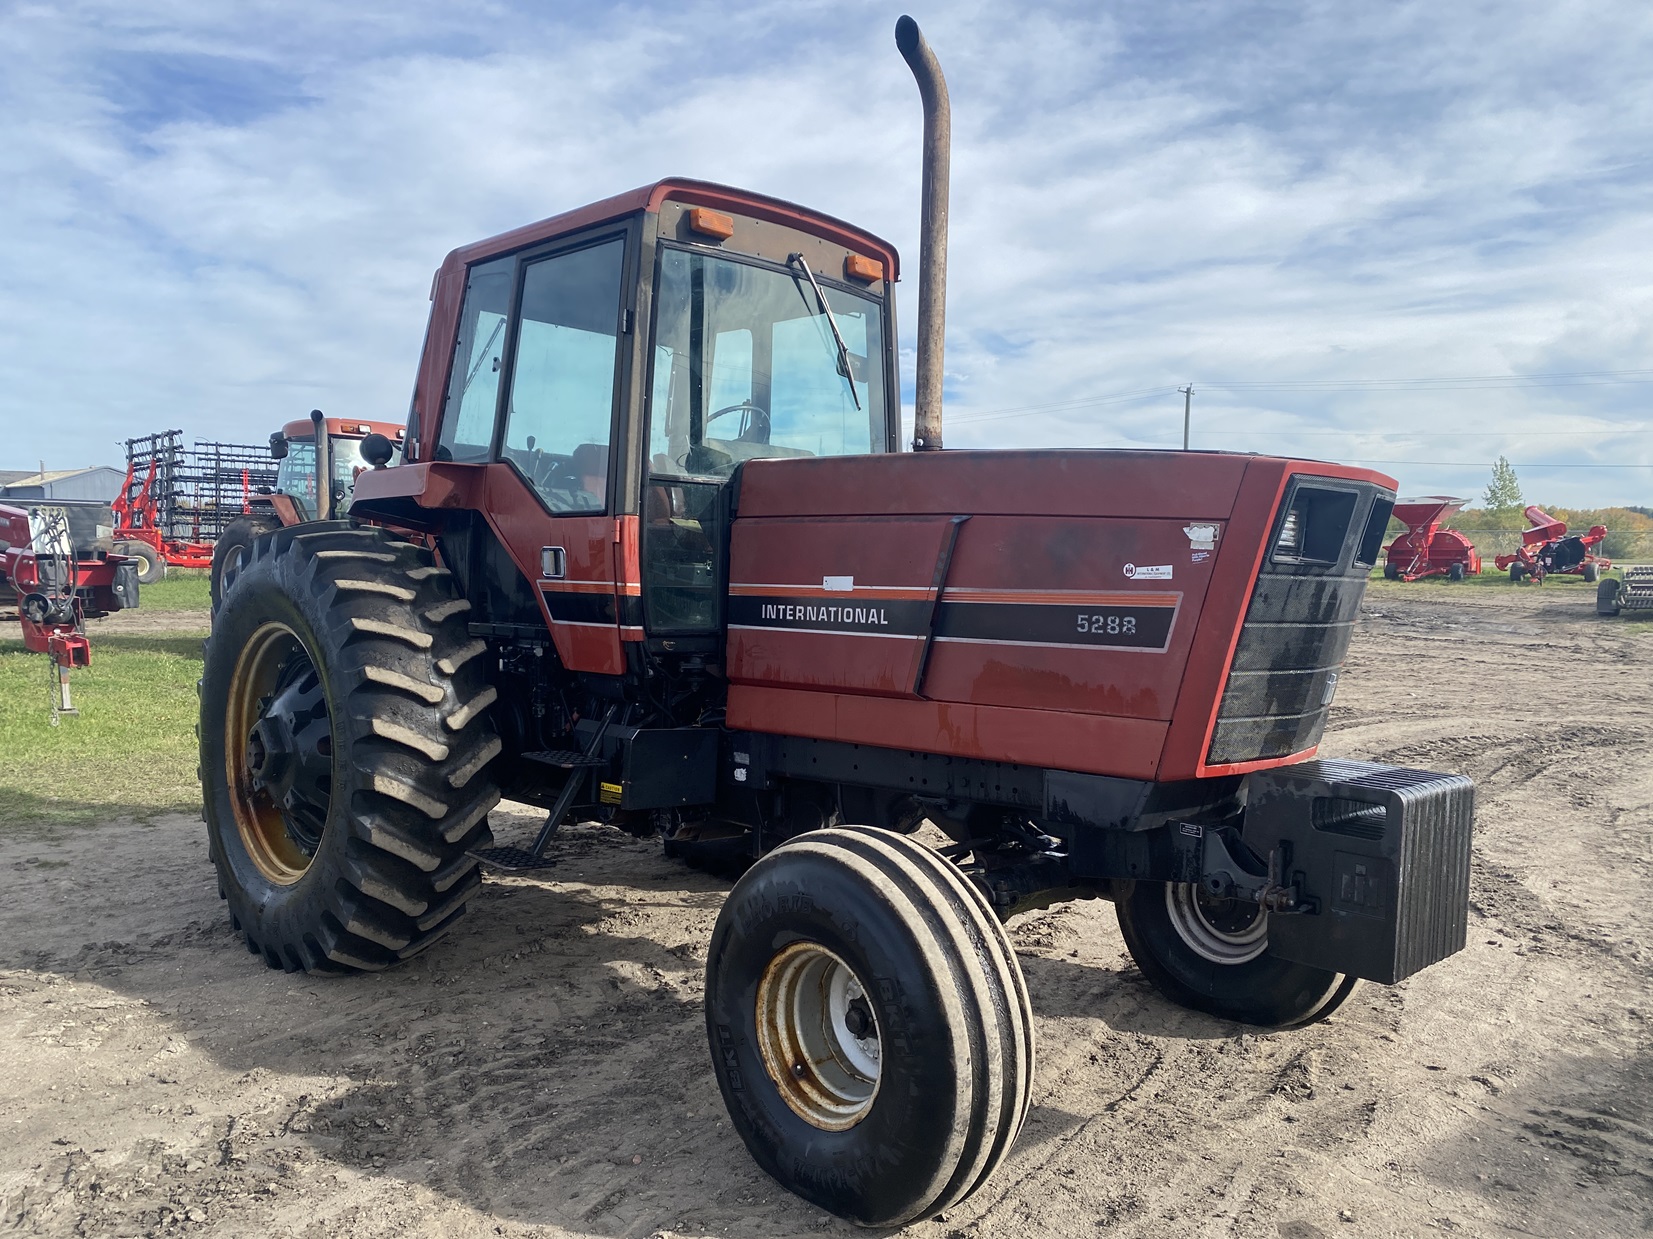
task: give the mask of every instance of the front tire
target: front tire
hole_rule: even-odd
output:
[[[1600,578],[1600,570],[1599,565],[1592,563],[1586,563],[1583,567],[1582,572],[1583,580],[1587,583],[1594,584],[1599,582]]]
[[[706,1019],[715,1072],[734,1126],[761,1167],[785,1187],[831,1213],[868,1226],[899,1226],[934,1214],[974,1192],[1003,1161],[1028,1111],[1034,1062],[1033,1029],[1025,984],[1007,936],[981,896],[949,862],[902,835],[868,826],[817,830],[788,841],[761,859],[737,883],[719,915],[707,958]]]
[[[469,607],[427,552],[378,531],[330,523],[296,526],[259,541],[216,615],[201,680],[200,770],[210,851],[233,926],[271,967],[325,971],[380,969],[422,951],[450,929],[482,882],[471,850],[490,842],[487,817],[500,795],[485,769],[502,748],[487,712],[497,692],[488,682],[486,644],[469,636],[465,616]]]
[[[227,578],[232,582],[247,559],[252,544],[260,535],[281,528],[280,521],[270,517],[245,515],[237,518],[228,524],[214,545],[210,570],[210,584],[211,606],[215,613],[221,604]]]
[[[1213,900],[1196,884],[1137,881],[1115,902],[1119,925],[1130,954],[1147,979],[1171,1002],[1222,1018],[1266,1027],[1283,1028],[1311,1024],[1331,1014],[1354,992],[1356,978],[1271,957],[1267,953],[1267,913],[1256,905],[1237,900]]]
[[[117,546],[117,553],[136,559],[137,578],[140,585],[152,585],[164,579],[167,566],[165,560],[153,546],[144,542],[125,542]]]

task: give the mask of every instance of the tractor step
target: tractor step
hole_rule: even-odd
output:
[[[558,750],[556,751],[533,751],[522,754],[523,759],[563,769],[572,769],[608,765],[607,758],[587,755],[573,750]]]
[[[558,864],[557,859],[536,855],[530,850],[516,847],[503,846],[468,850],[467,854],[474,857],[484,864],[508,872],[520,872],[551,868]]]

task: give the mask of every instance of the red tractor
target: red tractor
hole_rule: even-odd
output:
[[[1520,584],[1525,578],[1541,584],[1546,574],[1580,575],[1587,583],[1597,583],[1602,572],[1612,567],[1612,560],[1593,553],[1607,537],[1608,529],[1600,525],[1592,526],[1586,534],[1569,536],[1566,522],[1554,518],[1536,506],[1527,506],[1524,514],[1533,525],[1523,532],[1521,546],[1512,554],[1495,556],[1495,562],[1499,570],[1508,570],[1512,583]]]
[[[139,605],[138,565],[133,559],[108,553],[108,543],[100,544],[98,523],[109,518],[107,505],[65,502],[40,504],[27,509],[0,504],[0,600],[16,607],[26,650],[47,654],[58,669],[54,685],[53,716],[76,713],[69,688],[70,670],[90,665],[90,647],[84,621]]]
[[[244,514],[229,522],[216,540],[211,553],[211,595],[215,607],[221,598],[223,575],[228,568],[238,567],[252,541],[262,533],[304,522],[345,517],[349,513],[356,477],[368,467],[361,454],[362,441],[370,434],[385,436],[399,452],[404,427],[397,423],[326,418],[317,409],[308,419],[292,421],[270,436],[270,456],[278,462],[273,486],[263,486],[249,496]],[[318,480],[325,475],[332,483],[324,492]]]
[[[1204,452],[939,450],[946,157],[946,87],[914,23],[903,17],[896,34],[927,106],[915,451],[901,451],[894,304],[898,253],[867,230],[788,202],[698,181],[667,179],[452,252],[440,268],[401,464],[384,436],[368,435],[350,517],[264,533],[226,578],[203,668],[199,751],[211,853],[233,925],[270,968],[327,972],[384,969],[428,949],[457,924],[486,867],[532,872],[567,819],[602,820],[692,858],[738,849],[746,860],[709,943],[704,1015],[713,1068],[735,1129],[771,1176],[825,1210],[886,1227],[933,1215],[982,1186],[1004,1159],[1028,1111],[1034,1062],[1029,997],[1003,919],[1074,897],[1112,899],[1132,958],[1167,1000],[1230,1020],[1280,1028],[1324,1018],[1365,978],[1392,984],[1465,945],[1473,785],[1460,776],[1315,757],[1396,485],[1379,472],[1307,460]],[[540,835],[524,847],[493,847],[488,816],[504,795],[548,810]],[[934,851],[912,835],[927,818],[952,839]]]
[[[1395,538],[1385,552],[1384,578],[1409,582],[1432,576],[1443,576],[1452,581],[1460,581],[1467,575],[1479,575],[1482,569],[1481,560],[1473,544],[1459,531],[1440,528],[1441,522],[1462,509],[1468,501],[1444,496],[1430,496],[1396,500],[1391,516],[1407,525],[1407,532]]]

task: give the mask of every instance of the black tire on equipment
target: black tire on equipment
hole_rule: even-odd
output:
[[[1600,579],[1600,569],[1598,564],[1592,563],[1587,563],[1583,565],[1582,572],[1583,580],[1587,583],[1596,584]]]
[[[1509,569],[1510,580],[1512,584],[1520,584],[1526,574],[1523,564],[1517,563],[1511,565]]]
[[[210,574],[211,607],[215,612],[221,604],[225,586],[224,579],[227,573],[232,581],[247,557],[252,544],[259,535],[281,528],[281,522],[273,516],[243,515],[229,523],[214,544]]]
[[[1119,926],[1130,954],[1147,979],[1171,1002],[1222,1018],[1265,1027],[1282,1028],[1306,1025],[1327,1017],[1345,1002],[1359,983],[1356,978],[1271,957],[1265,953],[1240,964],[1215,962],[1192,949],[1171,918],[1168,883],[1137,881],[1115,902]]]
[[[1392,581],[1399,579],[1401,574],[1399,566],[1392,562],[1386,562],[1383,571],[1384,579]]]
[[[1454,563],[1450,565],[1447,574],[1447,579],[1452,582],[1460,582],[1465,579],[1466,571],[1464,564],[1460,563]]]
[[[1618,616],[1622,607],[1620,596],[1621,582],[1615,578],[1606,578],[1599,581],[1596,598],[1596,610],[1599,616]]]
[[[1002,927],[980,895],[949,862],[903,835],[870,827],[840,827],[798,835],[759,860],[736,885],[720,913],[709,949],[706,986],[707,1026],[715,1072],[734,1127],[759,1165],[785,1187],[827,1211],[868,1226],[899,1226],[934,1214],[973,1193],[1003,1161],[1028,1111],[1034,1065],[1031,1010],[1020,968]],[[758,1044],[758,989],[771,964],[799,945],[826,947],[866,984],[881,1054],[877,1084],[860,1117],[844,1130],[828,1130],[804,1118],[781,1093]]]
[[[465,853],[492,841],[486,817],[501,795],[485,769],[502,747],[487,711],[497,692],[489,682],[487,646],[467,633],[467,604],[427,552],[378,530],[330,522],[296,525],[257,541],[215,618],[201,682],[200,759],[210,850],[233,926],[272,968],[339,971],[380,969],[424,950],[450,929],[482,882],[476,860]],[[332,773],[325,824],[306,869],[287,885],[272,881],[251,854],[233,808],[227,763],[230,744],[245,744],[245,737],[225,735],[238,660],[272,624],[284,627],[302,646],[320,680],[329,717]]]
[[[131,557],[136,560],[137,579],[140,585],[153,585],[164,578],[167,566],[163,557],[148,543],[140,542],[124,542],[117,545],[116,549],[119,554]]]

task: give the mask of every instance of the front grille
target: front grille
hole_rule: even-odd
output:
[[[1378,542],[1387,523],[1394,496],[1369,484],[1299,477],[1291,487],[1274,526],[1233,657],[1206,760],[1211,766],[1284,757],[1316,746],[1322,734]]]

